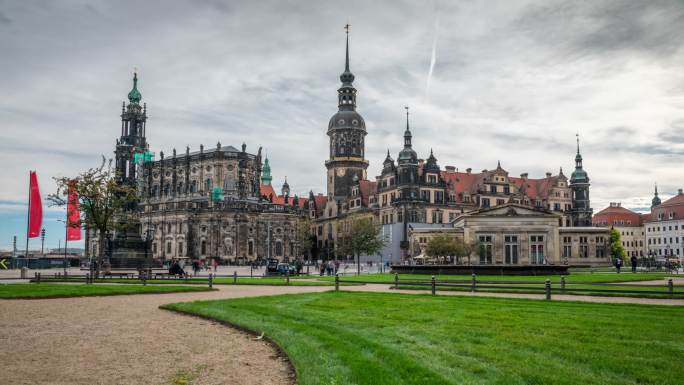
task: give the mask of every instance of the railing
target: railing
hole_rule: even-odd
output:
[[[392,285],[394,289],[409,288],[421,288],[430,289],[434,296],[438,290],[454,290],[467,291],[533,293],[543,293],[547,299],[551,299],[552,293],[559,294],[573,294],[629,296],[667,296],[671,298],[684,298],[684,290],[675,291],[675,286],[672,279],[668,279],[665,285],[659,286],[652,285],[640,290],[621,289],[609,288],[629,282],[602,283],[586,282],[568,284],[564,276],[560,278],[560,283],[553,283],[548,279],[543,282],[536,281],[498,280],[478,280],[476,274],[472,274],[471,280],[461,280],[437,279],[434,275],[429,279],[412,278],[403,280],[396,273]],[[343,283],[368,284],[386,284],[388,283],[361,279],[343,279]],[[336,274],[335,279],[337,291],[340,280],[340,276]],[[575,286],[593,286],[592,288],[580,287]],[[663,288],[662,292],[656,288]],[[678,290],[683,287],[677,286]]]

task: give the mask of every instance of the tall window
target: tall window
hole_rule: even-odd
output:
[[[167,242],[166,247],[166,252],[167,254],[171,254],[172,247],[171,246],[171,242]]]
[[[530,263],[535,264],[544,264],[545,259],[544,254],[544,235],[531,235],[530,238]]]
[[[253,241],[251,240],[249,241],[248,242],[248,255],[252,255],[253,253]]]
[[[596,257],[599,258],[604,258],[605,256],[605,247],[604,238],[600,236],[596,238]]]
[[[201,242],[201,254],[204,255],[206,254],[206,242],[207,241],[203,240]]]
[[[183,242],[179,242],[178,245],[178,256],[182,256],[183,254]]]
[[[205,192],[210,192],[212,189],[212,180],[209,178],[207,178],[205,182]]]
[[[490,207],[490,202],[489,198],[483,198],[482,201],[482,206],[483,208],[487,208]]]
[[[479,239],[480,247],[479,254],[480,264],[492,264],[492,252],[493,242],[492,244],[493,237],[490,235],[481,235],[477,238]]]
[[[572,238],[569,236],[564,236],[563,239],[563,258],[571,258],[572,251],[572,247],[571,242]]]
[[[518,239],[518,235],[506,235],[504,238],[505,264],[518,264],[518,256],[519,252]]]
[[[276,256],[282,256],[282,243],[279,241],[278,240],[275,244],[275,252]]]
[[[580,236],[582,237],[579,237],[579,253],[581,258],[588,258],[588,237],[584,236]]]

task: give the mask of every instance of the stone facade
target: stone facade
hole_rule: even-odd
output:
[[[513,203],[507,203],[496,207],[475,210],[465,213],[456,218],[451,225],[445,225],[439,228],[431,227],[426,228],[416,227],[409,227],[409,237],[410,249],[414,254],[419,256],[418,261],[426,258],[425,250],[431,238],[441,234],[446,234],[460,239],[469,244],[478,244],[477,250],[467,259],[453,262],[459,264],[492,265],[604,265],[611,262],[608,255],[609,229],[582,227],[561,227],[562,215],[551,211]]]
[[[261,185],[262,161],[260,147],[256,154],[247,152],[245,143],[239,150],[232,146],[222,146],[219,142],[214,148],[206,149],[201,144],[198,151],[191,152],[188,146],[181,155],[174,148],[170,157],[161,152],[155,161],[146,141],[146,105],[140,106],[141,95],[137,89],[137,74],[133,89],[129,95],[129,105],[123,107],[121,136],[116,145],[116,166],[119,183],[127,183],[138,186],[139,198],[135,209],[139,214],[140,234],[148,243],[148,250],[155,259],[166,260],[173,258],[214,259],[245,262],[273,257],[283,260],[290,260],[301,255],[296,237],[297,222],[305,214],[308,200],[277,196],[270,185],[270,174],[267,180],[268,185]],[[88,249],[92,255],[98,255],[98,239],[88,232]],[[289,184],[285,194],[289,195]]]

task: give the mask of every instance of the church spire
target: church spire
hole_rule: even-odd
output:
[[[661,204],[661,199],[659,198],[657,184],[656,182],[654,185],[654,196],[652,200],[652,202],[651,209],[652,209]]]
[[[410,131],[409,124],[409,107],[405,105],[406,115],[406,129],[404,133],[404,137],[405,141],[404,146],[406,148],[410,148],[412,147],[411,138],[412,140],[412,135]]]
[[[266,157],[264,161],[264,164],[262,168],[261,184],[264,185],[270,185],[272,180],[271,171],[271,170],[268,158]]]
[[[131,91],[128,94],[129,103],[138,105],[141,99],[142,98],[140,93],[137,88],[137,82],[138,80],[137,75],[137,71],[134,71],[133,83],[133,87]]]
[[[345,66],[345,70],[340,76],[340,81],[342,82],[342,86],[338,90],[338,105],[340,111],[347,110],[355,110],[356,104],[356,94],[357,90],[353,87],[354,76],[350,69],[349,44],[349,24],[345,25],[346,37]]]
[[[577,132],[576,136],[577,146],[577,151],[575,159],[576,165],[576,169],[582,169],[582,157],[580,151],[580,144],[579,139],[579,135]]]

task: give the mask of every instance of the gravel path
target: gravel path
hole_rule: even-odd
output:
[[[186,378],[193,385],[216,384],[293,384],[295,380],[288,363],[280,356],[274,347],[263,341],[256,341],[253,336],[213,322],[158,309],[161,304],[200,299],[214,299],[328,290],[329,287],[310,287],[222,286],[218,292],[141,295],[34,300],[0,300],[0,361],[5,365],[0,384],[183,384]]]

